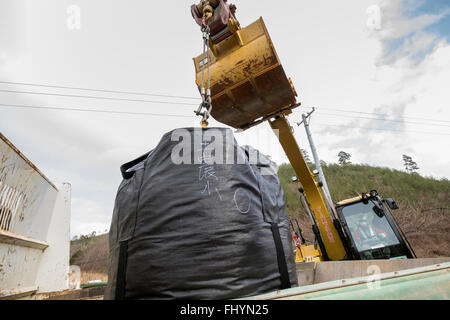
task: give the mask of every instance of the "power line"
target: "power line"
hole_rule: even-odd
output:
[[[20,85],[50,88],[77,90],[96,92],[136,95],[158,97],[182,99],[196,100],[200,100],[200,97],[183,96],[173,95],[168,95],[152,93],[143,92],[125,91],[115,90],[97,89],[80,87],[68,86],[55,85],[31,83],[22,82],[0,81],[0,83],[14,85]],[[316,109],[328,110],[333,111],[347,113],[354,113],[368,115],[373,115],[385,117],[387,116],[387,114],[368,112],[355,111],[346,109],[323,107],[316,107]],[[421,117],[402,116],[401,118],[435,122],[439,122],[450,123],[450,121],[434,119],[429,119]],[[154,103],[180,104],[185,105],[185,103],[178,103],[141,100],[127,99],[118,99],[121,101],[145,102]],[[91,96],[63,95],[64,96],[88,98],[95,98]],[[116,100],[116,98],[94,97],[100,99]],[[18,92],[14,92],[15,93],[42,94],[40,93]],[[0,90],[4,92],[12,92],[5,90]],[[53,94],[44,93],[48,96]],[[191,106],[195,104],[187,104]],[[310,106],[305,108],[311,108]]]
[[[89,109],[76,108],[58,107],[39,106],[25,105],[3,104],[0,103],[0,107],[31,109],[53,110],[60,111],[65,111],[88,112],[99,113],[120,114],[133,115],[156,116],[171,117],[188,118],[192,118],[195,116],[169,114],[151,113],[139,112],[117,111],[111,110]]]
[[[93,92],[113,93],[120,94],[126,94],[146,96],[181,99],[200,100],[200,97],[194,97],[171,95],[167,95],[151,93],[127,91],[96,89],[79,87],[55,85],[41,84],[20,82],[0,81],[1,84],[22,85],[39,87],[63,89],[88,91]],[[198,105],[196,104],[175,102],[163,101],[155,101],[132,99],[105,97],[99,97],[79,95],[60,94],[36,92],[6,90],[0,90],[0,92],[32,94],[39,95],[58,96],[93,99],[112,100],[121,101],[155,103],[167,104],[186,105]],[[386,117],[388,114],[366,112],[356,111],[345,109],[322,107],[316,107],[316,109],[327,110],[346,113],[353,113]],[[433,122],[450,123],[450,121],[424,118],[420,117],[403,116],[398,118],[412,119]],[[388,121],[400,122],[400,120],[385,120]],[[374,121],[379,119],[370,119]],[[311,108],[310,106],[305,108]]]
[[[104,100],[135,102],[159,104],[164,104],[197,106],[197,104],[180,102],[158,101],[135,99],[91,96],[81,95],[59,94],[55,93],[22,91],[10,90],[0,90],[0,92],[11,93],[19,93],[35,95],[57,96],[62,97],[82,98]],[[48,87],[85,90],[114,93],[125,93],[147,95],[165,97],[195,99],[191,97],[187,97],[163,95],[158,95],[154,94],[129,92],[124,91],[102,90],[82,88],[68,87],[63,86],[43,85],[12,82],[0,81],[0,83],[18,84]],[[327,115],[331,116],[373,120],[378,121],[384,121],[413,124],[433,126],[450,127],[449,125],[426,123],[422,123],[399,120],[381,119],[364,117],[348,116],[339,115],[320,112],[319,114]],[[386,117],[386,114],[364,112],[347,110],[321,107],[317,107],[317,109],[328,110],[339,112],[353,113],[371,115],[376,115]],[[420,119],[421,120],[437,122],[450,123],[450,121],[430,119],[424,119],[420,118],[403,116],[402,118]],[[83,110],[70,108],[71,111],[85,111]],[[129,113],[134,114],[144,115],[148,113]],[[102,112],[98,110],[94,110],[91,112]],[[122,113],[120,112],[114,111],[109,113]],[[167,115],[171,117],[176,115]],[[155,114],[147,114],[150,115],[157,115]]]
[[[198,106],[198,104],[188,103],[175,102],[163,101],[155,101],[135,99],[118,98],[106,97],[87,96],[83,95],[79,95],[59,94],[54,93],[32,92],[24,91],[6,90],[0,90],[0,92],[11,93],[18,93],[36,95],[57,96],[61,97],[84,98],[90,99],[107,100],[121,101],[134,102],[152,103],[157,104],[164,104],[181,105]]]
[[[321,115],[350,118],[359,119],[364,119],[380,121],[394,122],[408,124],[424,125],[429,126],[431,126],[450,127],[450,125],[439,124],[423,123],[415,122],[400,120],[393,120],[387,119],[373,118],[365,117],[355,116],[339,115],[320,112],[317,114]]]
[[[369,115],[374,115],[381,116],[385,117],[388,116],[387,114],[377,113],[362,112],[358,111],[339,109],[334,108],[318,107],[314,107],[317,109],[334,111],[338,112],[349,113],[353,113]],[[400,118],[420,120],[422,120],[434,122],[439,122],[450,123],[450,121],[433,119],[429,119],[420,117],[402,116],[398,118]],[[313,108],[311,107],[306,107],[309,108]]]
[[[118,114],[134,115],[153,116],[169,117],[184,118],[192,118],[195,116],[181,115],[171,114],[153,113],[137,112],[117,111],[111,110],[89,109],[58,107],[36,106],[26,105],[0,104],[0,107],[32,109],[52,110],[59,111],[91,112],[95,113]],[[339,127],[353,129],[375,130],[380,131],[384,131],[404,133],[416,133],[423,134],[442,135],[446,136],[450,134],[434,132],[408,131],[376,128],[359,127],[353,126],[335,125],[319,123],[315,123],[318,125],[330,127]]]
[[[338,127],[352,129],[361,129],[368,130],[385,131],[403,133],[413,133],[424,134],[441,135],[450,136],[450,134],[445,133],[431,132],[414,131],[398,130],[387,129],[367,127],[348,126],[342,125],[333,125],[321,123],[314,123],[317,125],[325,126]]]
[[[26,83],[20,82],[0,81],[0,83],[6,84],[17,85],[22,85],[40,87],[50,88],[65,89],[85,91],[98,92],[110,93],[125,94],[145,96],[161,97],[170,98],[188,99],[195,100],[199,100],[199,97],[192,97],[182,96],[170,95],[150,93],[141,92],[125,91],[111,90],[101,89],[97,89],[78,87],[69,86],[51,85],[46,84]]]

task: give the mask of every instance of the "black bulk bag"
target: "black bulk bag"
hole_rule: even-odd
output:
[[[283,191],[276,173],[276,165],[263,155],[251,147],[239,147],[230,129],[221,128],[199,129],[189,128],[175,130],[164,135],[156,148],[147,154],[121,167],[124,179],[118,189],[109,236],[110,246],[110,261],[105,299],[198,299],[209,300],[247,297],[296,286],[297,279],[291,238]],[[227,158],[220,163],[219,157]],[[181,165],[180,158],[185,160]],[[215,163],[210,162],[215,157]]]

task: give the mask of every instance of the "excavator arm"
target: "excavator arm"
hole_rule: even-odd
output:
[[[211,115],[218,121],[237,129],[247,129],[268,120],[278,138],[302,186],[313,212],[317,227],[323,242],[322,254],[327,258],[333,260],[340,260],[345,258],[346,253],[341,239],[334,225],[327,207],[324,202],[314,175],[310,171],[298,145],[287,119],[287,115],[300,105],[296,100],[297,94],[291,80],[287,78],[262,17],[246,28],[241,28],[228,4],[223,0],[203,1],[198,5],[192,5],[191,10],[192,14],[197,23],[210,31],[209,50],[194,59],[196,74],[196,82],[200,92],[204,92],[205,68],[209,67],[209,88],[211,96]]]
[[[305,160],[294,136],[285,114],[283,114],[269,121],[270,125],[278,137],[279,141],[283,148],[294,170],[313,211],[315,220],[319,229],[326,252],[322,250],[322,254],[327,255],[330,260],[341,260],[345,258],[346,252],[339,235],[332,221],[327,207],[321,195],[319,186],[309,168]]]
[[[296,100],[297,94],[292,82],[285,73],[264,22],[262,18],[242,29],[235,16],[236,8],[225,0],[202,0],[200,4],[191,6],[192,15],[201,28],[204,38],[204,53],[194,59],[196,74],[196,82],[203,98],[199,109],[206,108],[205,112],[195,112],[203,116],[202,125],[207,125],[207,119],[210,115],[218,121],[237,129],[245,130],[268,120],[297,176],[296,180],[300,185],[301,199],[311,220],[316,239],[320,247],[302,245],[299,253],[300,261],[321,260],[366,259],[370,257],[396,258],[401,257],[413,258],[415,254],[391,214],[375,191],[363,195],[359,198],[341,202],[336,206],[326,197],[330,208],[325,204],[321,191],[321,183],[316,181],[317,175],[311,172],[299,147],[287,118],[300,104]],[[384,242],[363,250],[353,234],[356,226],[364,227],[370,220],[382,224],[391,232],[392,243]],[[205,72],[206,68],[208,72],[207,90],[205,88]]]

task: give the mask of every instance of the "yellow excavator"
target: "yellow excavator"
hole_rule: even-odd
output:
[[[415,258],[414,252],[390,211],[399,208],[392,198],[384,199],[374,190],[336,204],[329,201],[324,201],[323,183],[318,179],[318,173],[310,171],[288,121],[288,116],[301,105],[296,100],[297,94],[291,79],[286,76],[262,17],[243,29],[236,18],[236,7],[225,0],[205,0],[191,6],[191,12],[194,19],[200,27],[203,35],[203,53],[194,59],[196,82],[202,97],[202,102],[195,114],[202,116],[201,127],[207,127],[210,116],[220,122],[236,129],[245,130],[267,121],[277,136],[296,174],[294,182],[298,184],[300,196],[311,222],[315,238],[314,244],[307,245],[302,236],[300,226],[296,229],[297,252],[296,261],[354,260]]]

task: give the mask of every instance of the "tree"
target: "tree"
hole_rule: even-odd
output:
[[[308,153],[305,149],[301,149],[302,154],[305,160],[308,164],[312,163]]]
[[[344,165],[352,163],[350,161],[351,156],[350,154],[343,151],[340,151],[338,155],[338,161],[340,165]]]
[[[416,162],[411,159],[413,158],[407,155],[403,155],[403,160],[406,172],[411,174],[412,173],[417,173],[417,170],[419,170],[419,168]]]

